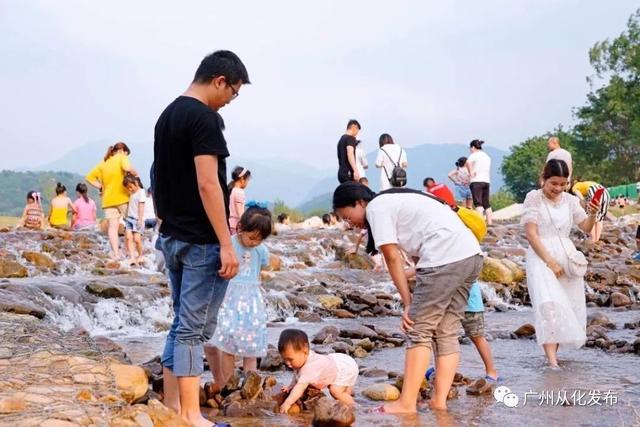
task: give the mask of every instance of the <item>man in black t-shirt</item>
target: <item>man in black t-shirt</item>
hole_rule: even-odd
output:
[[[359,122],[353,119],[348,122],[346,133],[340,138],[337,147],[337,154],[339,166],[338,173],[338,181],[341,183],[348,181],[359,181],[360,177],[357,171],[355,149],[357,144],[356,137],[361,129]]]
[[[226,159],[229,155],[223,132],[223,122],[217,111],[237,97],[241,86],[249,83],[247,70],[239,58],[231,51],[216,51],[203,59],[189,88],[166,108],[159,118],[155,127],[153,184],[157,214],[162,221],[156,247],[163,252],[171,285],[175,317],[169,333],[162,357],[164,377],[164,403],[181,414],[186,421],[196,426],[210,426],[211,422],[201,416],[199,402],[200,375],[203,371],[204,343],[209,340],[215,330],[218,310],[225,294],[228,280],[237,274],[238,264],[232,245],[227,221],[229,198],[226,182]]]

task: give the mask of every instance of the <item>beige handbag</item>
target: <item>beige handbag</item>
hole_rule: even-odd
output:
[[[574,248],[570,253],[563,244],[563,240],[560,234],[560,230],[556,227],[547,204],[546,201],[543,200],[549,216],[550,221],[556,230],[561,245],[568,259],[567,269],[566,274],[571,277],[582,278],[586,274],[588,262],[584,254],[576,249]]]

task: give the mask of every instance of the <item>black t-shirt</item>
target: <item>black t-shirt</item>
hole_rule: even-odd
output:
[[[345,134],[340,139],[337,145],[337,154],[339,165],[338,176],[349,176],[351,179],[353,176],[353,170],[348,160],[347,151],[347,146],[352,146],[354,149],[354,157],[355,155],[356,139],[352,136]]]
[[[224,197],[227,218],[229,213],[229,195],[226,183],[226,159],[229,155],[221,127],[222,120],[219,114],[195,98],[180,96],[167,107],[158,119],[155,128],[154,157],[154,200],[158,216],[162,221],[160,232],[182,241],[196,244],[215,243],[219,241],[203,207],[198,188],[194,159],[197,155],[216,155],[218,164],[218,178]]]

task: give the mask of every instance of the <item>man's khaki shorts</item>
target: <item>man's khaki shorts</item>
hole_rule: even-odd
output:
[[[483,257],[479,254],[460,261],[437,267],[416,269],[416,283],[408,316],[414,321],[412,328],[407,334],[410,342],[407,347],[423,346],[433,350],[437,357],[459,352],[458,335],[472,284],[476,281],[483,264]]]

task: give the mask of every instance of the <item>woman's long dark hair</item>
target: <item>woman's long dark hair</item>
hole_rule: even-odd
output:
[[[234,187],[236,182],[240,180],[242,178],[250,178],[251,174],[250,170],[244,168],[240,166],[236,166],[233,170],[231,174],[231,180],[228,185],[228,189],[230,193],[232,191]]]
[[[83,183],[78,183],[75,190],[76,190],[76,192],[80,193],[85,203],[88,203],[89,201],[88,194],[87,196],[88,189],[87,185]]]

